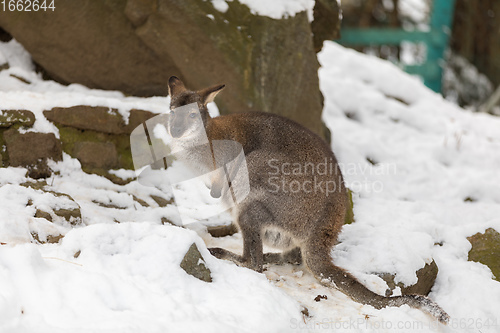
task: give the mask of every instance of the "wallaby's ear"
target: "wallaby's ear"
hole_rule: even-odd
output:
[[[170,97],[176,96],[177,95],[185,91],[186,91],[186,89],[183,83],[180,79],[175,76],[171,76],[169,79],[168,84],[168,89]]]
[[[217,85],[215,86],[203,89],[199,91],[198,92],[204,105],[206,105],[211,102],[213,101],[217,94],[225,88],[225,85]]]

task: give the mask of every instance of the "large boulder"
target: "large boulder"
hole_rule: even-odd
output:
[[[50,76],[63,83],[80,83],[93,88],[97,88],[118,90],[137,95],[163,95],[167,93],[164,77],[175,71],[175,66],[170,62],[162,60],[135,35],[133,26],[123,13],[126,1],[106,1],[84,0],[80,1],[57,0],[55,10],[31,12],[21,11],[6,12],[0,15],[0,26],[14,37],[29,51],[33,58]]]
[[[319,66],[314,50],[321,47],[322,39],[331,36],[330,29],[338,29],[338,6],[335,0],[319,0],[315,9],[316,24],[312,28],[305,11],[291,17],[276,19],[252,14],[249,8],[237,1],[227,1],[227,12],[217,11],[211,1],[137,0],[119,1],[59,0],[53,12],[14,12],[0,16],[0,25],[26,47],[34,59],[48,74],[64,83],[81,83],[93,88],[116,89],[129,94],[144,96],[167,94],[167,81],[170,75],[178,75],[190,88],[197,89],[218,83],[227,83],[227,90],[218,97],[218,105],[222,114],[241,111],[258,110],[281,114],[299,122],[324,137],[324,128],[321,123],[322,100],[317,72]],[[327,28],[320,22],[332,22]]]

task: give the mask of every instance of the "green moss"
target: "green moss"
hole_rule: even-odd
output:
[[[134,167],[130,147],[130,138],[128,134],[111,134],[88,130],[82,130],[60,125],[58,127],[62,143],[63,151],[69,154],[70,156],[75,157],[75,153],[74,149],[77,142],[110,142],[114,144],[119,157],[119,168],[130,169],[131,171]],[[103,170],[100,172],[96,172],[96,170],[92,170],[92,173],[97,173],[104,176],[108,176],[107,170]]]
[[[476,234],[468,238],[472,246],[468,256],[468,260],[482,263],[490,268],[497,281],[500,281],[500,233],[490,227],[483,233]]]
[[[35,121],[35,117],[33,113],[29,111],[25,110],[5,110],[0,113],[0,127],[18,127],[22,126],[31,127]]]
[[[9,165],[8,154],[6,148],[6,143],[5,143],[3,135],[6,130],[7,129],[1,129],[0,127],[0,167],[6,167]]]
[[[349,205],[348,205],[346,214],[345,219],[345,224],[350,224],[354,222],[353,204],[352,193],[349,189],[347,189],[348,195],[348,201]]]

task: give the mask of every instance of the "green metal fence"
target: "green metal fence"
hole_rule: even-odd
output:
[[[341,31],[341,38],[338,42],[343,45],[350,46],[356,46],[399,45],[404,41],[426,44],[427,52],[426,61],[420,65],[404,66],[405,71],[422,76],[426,85],[433,90],[437,92],[441,92],[441,86],[444,58],[444,53],[448,47],[451,30],[455,0],[434,0],[431,13],[430,22],[430,29],[427,31],[416,30],[412,31],[394,28],[370,28],[366,29],[356,28],[343,28]]]

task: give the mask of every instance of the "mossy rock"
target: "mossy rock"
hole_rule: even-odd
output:
[[[117,151],[115,145],[111,142],[90,142],[85,141],[81,142],[76,142],[74,148],[73,152],[82,165],[108,170],[118,167],[118,156]]]
[[[83,130],[66,126],[57,125],[60,133],[63,151],[67,153],[74,158],[78,158],[78,146],[80,142],[106,143],[111,143],[114,145],[118,159],[116,167],[130,170],[134,169],[133,161],[130,148],[130,138],[128,134],[111,134],[90,130]],[[115,179],[108,173],[108,169],[102,168],[98,168],[94,165],[86,165],[82,163],[82,169],[87,172],[96,173],[100,175]]]
[[[185,255],[180,265],[180,266],[186,273],[206,282],[212,282],[211,273],[205,264],[205,262],[195,243],[193,243],[188,250]]]
[[[4,132],[8,129],[2,128],[0,126],[0,167],[8,166],[9,165],[7,149],[6,144],[4,138]]]
[[[500,281],[500,233],[493,228],[489,228],[483,233],[479,233],[467,238],[472,245],[472,249],[469,251],[468,260],[471,261],[479,262],[489,267],[497,281]]]
[[[429,264],[425,264],[425,266],[421,269],[416,272],[417,278],[417,283],[410,286],[406,286],[401,283],[394,283],[395,275],[386,273],[378,275],[387,283],[389,288],[386,292],[386,296],[391,296],[395,288],[399,286],[402,295],[409,295],[413,294],[422,295],[428,295],[432,288],[436,279],[438,272],[438,268],[434,260]]]
[[[0,112],[0,127],[10,127],[14,125],[19,125],[29,127],[33,125],[35,121],[35,117],[33,113],[27,110],[4,110]]]
[[[344,224],[350,224],[354,222],[353,203],[352,193],[351,190],[347,189],[348,201],[348,205],[346,214],[344,222]]]

